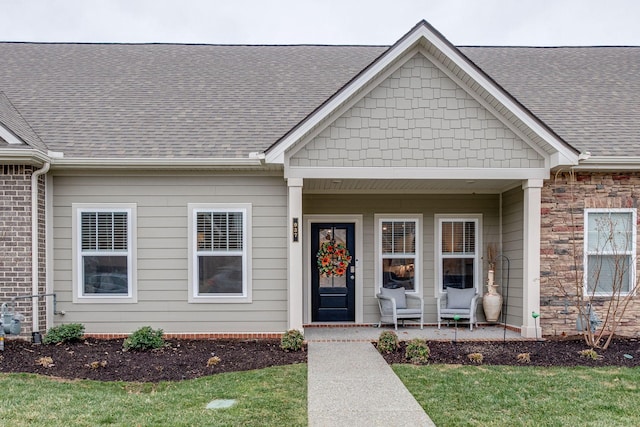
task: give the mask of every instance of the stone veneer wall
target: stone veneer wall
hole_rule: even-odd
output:
[[[2,213],[0,217],[0,245],[2,252],[0,259],[0,303],[9,302],[13,296],[32,294],[31,273],[31,176],[35,169],[31,166],[19,165],[0,165],[0,209]],[[39,293],[44,293],[46,288],[45,251],[45,216],[44,177],[40,177],[39,184],[39,239],[40,245],[39,260]],[[32,329],[32,307],[30,299],[21,299],[16,302],[15,311],[25,316],[22,329],[22,335],[30,336]],[[41,332],[46,327],[45,302],[41,300],[39,321]]]
[[[584,226],[584,208],[637,208],[640,195],[640,173],[575,173],[573,179],[569,173],[561,173],[546,182],[542,190],[541,220],[541,326],[545,335],[576,334],[577,309],[576,304],[576,289],[582,289]],[[623,321],[616,333],[621,335],[640,336],[640,303],[637,296],[630,304]],[[608,297],[594,300],[596,311],[602,313],[608,304]],[[568,303],[569,314],[565,314],[565,303]]]

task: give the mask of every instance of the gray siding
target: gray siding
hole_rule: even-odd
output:
[[[459,86],[422,55],[417,54],[291,157],[290,166],[361,167],[459,167],[482,168],[538,168],[544,166],[544,159]]]
[[[520,327],[523,323],[522,315],[523,293],[523,253],[524,213],[524,193],[520,186],[503,193],[503,245],[502,250],[504,255],[510,259],[510,276],[508,294],[507,323],[514,326]],[[505,281],[506,277],[502,277],[502,284],[503,285],[502,292],[504,297],[506,282]]]
[[[148,174],[113,176],[54,176],[53,215],[54,255],[54,289],[58,297],[58,309],[66,311],[65,316],[55,316],[55,322],[80,322],[86,326],[87,332],[100,333],[128,333],[144,325],[158,326],[171,333],[246,332],[282,332],[287,328],[286,247],[286,186],[281,176],[241,176],[176,173],[159,176]],[[138,302],[134,304],[73,304],[72,299],[72,230],[71,225],[72,203],[137,203],[137,256]],[[247,304],[187,303],[188,283],[188,203],[251,203],[253,216],[252,245],[253,302]]]
[[[499,223],[498,219],[499,199],[497,195],[324,195],[307,194],[303,197],[304,215],[339,214],[363,214],[363,238],[364,254],[356,256],[363,261],[363,306],[365,323],[377,323],[379,319],[379,309],[375,298],[374,267],[375,248],[374,243],[375,226],[374,221],[374,214],[423,214],[423,260],[422,271],[425,308],[425,323],[437,323],[434,268],[434,214],[483,214],[483,244],[498,241]],[[483,265],[482,284],[486,275],[486,265]],[[482,308],[478,312],[482,317]]]

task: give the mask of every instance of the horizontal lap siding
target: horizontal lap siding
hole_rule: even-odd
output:
[[[498,242],[498,227],[499,197],[495,195],[317,195],[304,195],[303,206],[305,215],[358,214],[363,215],[363,238],[364,254],[357,256],[362,260],[363,282],[363,307],[365,323],[378,323],[380,314],[375,294],[374,278],[375,256],[374,235],[375,231],[374,214],[423,214],[423,248],[422,283],[425,306],[425,322],[434,324],[437,320],[435,292],[434,253],[434,214],[483,214],[483,251],[488,242]],[[484,265],[482,276],[486,277]],[[482,309],[478,308],[481,316]]]
[[[100,333],[127,333],[145,325],[163,328],[167,333],[264,332],[282,332],[287,328],[286,247],[286,186],[281,176],[254,176],[234,177],[226,175],[175,174],[160,176],[139,174],[134,176],[55,176],[53,204],[54,268],[54,289],[58,297],[58,309],[66,311],[65,316],[55,316],[55,323],[79,322],[86,326],[87,332]],[[138,302],[134,304],[73,304],[72,299],[72,230],[71,225],[72,203],[137,203],[137,254]],[[188,285],[188,203],[252,203],[252,248],[253,302],[246,304],[187,303]]]
[[[507,323],[518,327],[522,325],[523,321],[522,315],[523,293],[523,261],[524,205],[524,193],[522,189],[518,187],[503,194],[503,253],[510,259],[510,276],[508,294],[507,319]],[[506,276],[503,280],[503,293],[505,293],[504,286],[506,286]]]

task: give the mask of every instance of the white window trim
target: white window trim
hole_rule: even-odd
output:
[[[423,214],[374,214],[375,229],[374,238],[374,246],[376,252],[374,256],[375,263],[374,278],[374,295],[380,292],[383,280],[382,267],[383,263],[382,258],[382,241],[381,237],[382,223],[388,221],[412,221],[416,223],[415,247],[416,251],[415,255],[414,272],[414,290],[407,290],[406,293],[421,295],[423,294],[422,267],[423,253],[422,235],[423,219]]]
[[[636,264],[637,260],[636,256],[637,252],[636,246],[637,242],[637,210],[634,208],[585,208],[584,212],[583,241],[583,291],[585,296],[604,297],[610,297],[614,294],[611,292],[590,292],[588,289],[588,255],[593,254],[588,251],[588,215],[594,213],[598,214],[607,213],[631,213],[633,229],[632,234],[631,251],[630,256],[631,258],[629,276],[630,280],[630,287],[629,292],[620,292],[619,296],[625,296],[634,291],[636,282]]]
[[[435,264],[434,268],[435,280],[435,296],[439,297],[447,293],[442,288],[443,279],[442,272],[442,234],[442,222],[461,221],[472,221],[476,222],[476,241],[474,261],[474,287],[479,294],[482,290],[482,281],[481,277],[482,273],[481,256],[483,228],[482,221],[482,214],[436,214],[434,224],[434,256]]]
[[[227,204],[223,203],[188,203],[188,231],[189,235],[188,250],[188,303],[252,303],[252,297],[252,205],[248,203]],[[243,253],[242,257],[243,275],[243,291],[242,295],[198,295],[198,276],[197,235],[197,223],[196,216],[198,212],[243,212]]]
[[[106,204],[72,203],[72,251],[73,255],[72,266],[72,290],[74,303],[137,303],[137,205],[133,203],[110,203]],[[129,290],[127,295],[118,296],[110,295],[84,295],[83,290],[81,238],[81,212],[127,212],[128,226],[127,238],[128,242],[128,253],[127,257]]]

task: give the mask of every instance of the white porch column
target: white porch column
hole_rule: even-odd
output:
[[[540,252],[541,220],[541,189],[544,181],[536,179],[531,179],[524,182],[522,186],[524,193],[523,256],[523,324],[521,328],[522,337],[536,338],[536,322],[531,312],[540,313]],[[537,336],[541,338],[540,318],[537,318]]]
[[[288,329],[297,329],[303,332],[303,264],[302,229],[302,196],[303,178],[287,178],[288,190],[288,264],[287,268],[288,280]],[[294,229],[294,222],[297,222],[297,230]],[[297,231],[297,236],[293,235]]]

